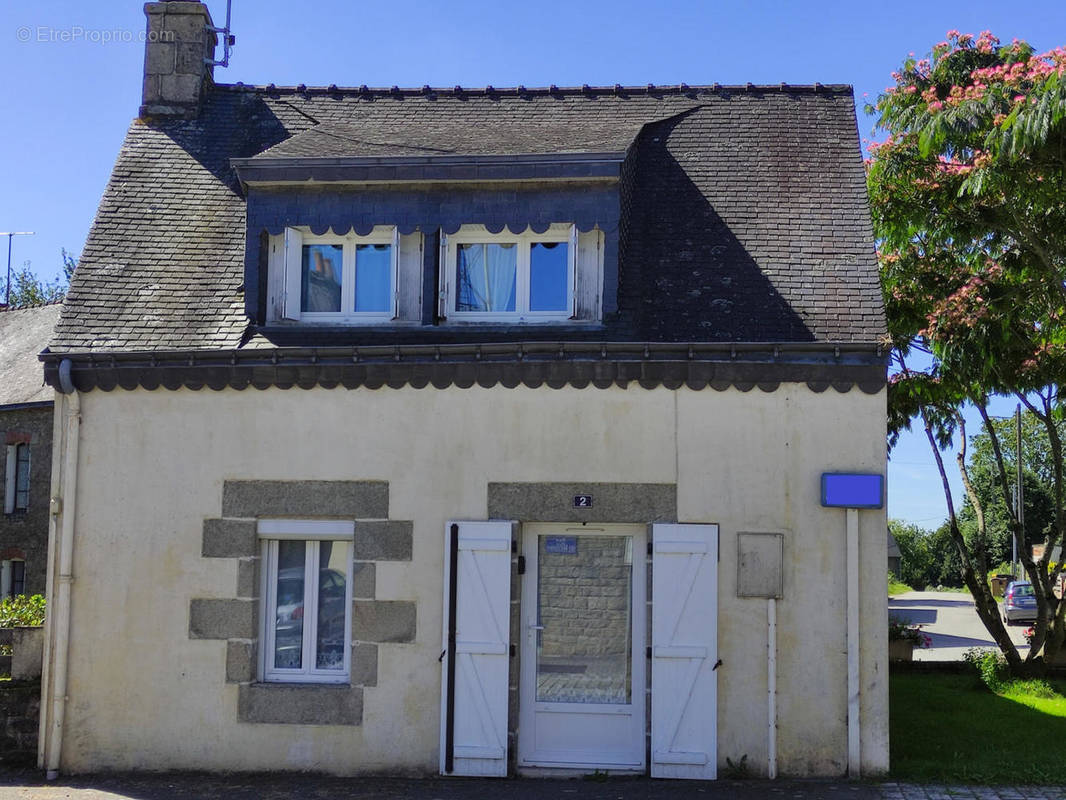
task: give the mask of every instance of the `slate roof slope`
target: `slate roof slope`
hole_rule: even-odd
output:
[[[133,122],[120,152],[85,247],[51,347],[54,352],[230,349],[255,340],[242,304],[245,204],[229,159],[252,157],[287,141],[272,153],[291,153],[320,135],[299,136],[310,129],[385,131],[426,126],[477,135],[504,126],[536,125],[552,131],[571,131],[575,141],[593,141],[606,129],[640,130],[623,203],[632,216],[624,233],[618,319],[603,326],[600,338],[636,341],[786,341],[875,342],[884,334],[884,322],[851,87],[684,87],[671,89],[453,90],[318,90],[219,86],[209,92],[201,115],[193,121]]]
[[[415,125],[387,122],[324,123],[297,134],[256,156],[254,160],[310,157],[317,158],[470,155],[505,155],[598,152],[624,152],[632,143],[641,127],[640,123],[573,125],[565,123],[501,124],[486,128],[465,123]]]
[[[48,344],[60,312],[60,304],[42,306],[20,309],[0,310],[0,408],[10,405],[53,401],[54,396],[53,388],[44,384],[44,370],[37,356]]]

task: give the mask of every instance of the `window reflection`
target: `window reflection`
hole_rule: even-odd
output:
[[[304,586],[306,547],[303,541],[283,541],[278,543],[278,568],[276,590],[275,641],[274,667],[286,669],[300,669],[302,665],[302,650],[304,611]]]
[[[317,669],[343,670],[344,664],[346,574],[349,545],[345,542],[322,541],[319,545],[318,604],[316,655],[316,665]]]
[[[392,246],[388,244],[361,244],[356,246],[355,285],[354,312],[389,312],[392,307],[392,288],[391,284],[392,270]]]
[[[559,242],[534,242],[530,249],[530,301],[529,306],[531,311],[567,311],[567,275],[569,259],[569,247],[567,243]]]
[[[341,285],[343,274],[343,244],[315,244],[303,246],[301,312],[341,312]]]

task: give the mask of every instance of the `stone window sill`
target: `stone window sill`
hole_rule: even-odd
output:
[[[238,711],[238,721],[248,723],[312,725],[362,725],[363,688],[343,684],[261,683],[242,684],[239,688]]]

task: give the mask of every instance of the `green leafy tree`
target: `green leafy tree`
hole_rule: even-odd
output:
[[[1051,656],[1063,642],[1065,606],[1051,592],[1059,568],[1049,563],[1051,548],[1035,563],[1026,547],[1026,536],[1010,502],[1011,475],[1004,457],[1004,442],[988,412],[989,400],[996,395],[1014,395],[1045,429],[1048,446],[1046,463],[1053,509],[1047,537],[1052,546],[1064,539],[1063,412],[1057,385],[1066,368],[1066,48],[1038,53],[1026,42],[1001,43],[987,31],[976,37],[952,31],[923,60],[907,59],[876,104],[880,127],[889,134],[884,142],[871,144],[868,178],[890,334],[898,370],[889,387],[890,443],[915,420],[925,432],[940,472],[948,508],[947,531],[959,555],[961,577],[973,595],[978,614],[1016,672],[1027,671],[1041,647]],[[986,576],[997,555],[990,529],[997,513],[1018,546],[1024,568],[1035,588],[1039,615],[1028,663],[1023,663],[1003,626]],[[982,417],[991,457],[987,470],[972,471],[967,456],[968,438],[963,410],[969,403]],[[971,517],[964,519],[950,489],[943,451],[953,445]],[[987,497],[998,493],[1002,504],[994,510]]]
[[[928,587],[944,586],[957,587],[962,585],[959,557],[946,525],[934,531],[928,531],[916,525],[889,519],[889,528],[900,549],[901,559],[901,581],[918,590]]]
[[[77,265],[77,260],[63,248],[61,252],[62,264],[62,276],[53,281],[42,280],[32,269],[29,262],[24,263],[21,269],[13,270],[11,275],[10,308],[21,308],[47,304],[61,301],[64,297]],[[0,302],[9,295],[5,287],[0,296]]]
[[[902,582],[916,589],[920,590],[930,584],[929,576],[932,570],[934,557],[929,548],[929,533],[916,525],[902,522],[898,520],[889,520],[888,527],[900,550],[900,578]]]
[[[1025,549],[1030,550],[1032,545],[1044,542],[1054,525],[1055,513],[1054,486],[1054,465],[1050,462],[1051,447],[1045,426],[1031,412],[1021,414],[1024,513],[1023,517]],[[993,439],[985,432],[980,432],[971,438],[969,471],[974,490],[985,513],[990,559],[993,563],[1009,562],[1012,556],[1011,512],[1014,506],[1006,507],[1001,489]],[[1017,449],[1016,422],[1013,418],[989,419],[995,431],[1006,473],[1014,480],[1018,458]],[[965,531],[973,526],[976,520],[973,505],[968,499],[960,514]]]

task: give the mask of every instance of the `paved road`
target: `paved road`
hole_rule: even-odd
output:
[[[980,800],[1066,800],[1064,787],[986,787],[833,781],[719,781],[713,782],[653,781],[645,779],[575,780],[499,780],[439,779],[417,780],[362,778],[347,779],[305,775],[255,775],[149,774],[75,778],[44,784],[37,773],[18,775],[0,773],[0,800],[285,800],[298,797],[326,800],[516,800],[734,800]]]
[[[914,655],[915,660],[931,660],[938,661],[961,660],[966,650],[973,647],[996,647],[994,643],[974,609],[971,596],[967,593],[943,592],[911,592],[889,598],[889,617],[923,625],[923,631],[933,639],[931,648],[915,650]],[[1007,630],[1023,655],[1028,651],[1023,633],[1025,626],[1009,626]]]

